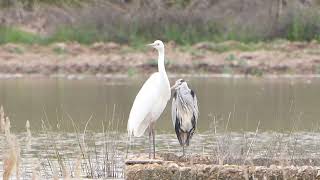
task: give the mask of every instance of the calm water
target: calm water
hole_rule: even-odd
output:
[[[61,167],[57,159],[57,152],[61,157],[63,162],[73,176],[81,154],[79,143],[85,142],[85,150],[90,156],[94,171],[94,177],[112,177],[123,178],[123,169],[127,145],[126,126],[128,115],[133,101],[145,78],[85,78],[80,80],[63,78],[19,78],[17,79],[0,79],[0,101],[11,120],[12,132],[16,135],[21,151],[21,161],[20,170],[22,179],[31,179],[32,173],[37,171],[42,179],[49,179]],[[273,159],[286,158],[290,159],[309,158],[315,159],[319,157],[320,139],[319,126],[320,108],[320,79],[296,78],[185,78],[198,96],[200,115],[197,133],[193,137],[188,151],[193,153],[210,155],[218,158],[223,157],[268,158]],[[181,154],[181,148],[174,134],[170,115],[171,101],[157,124],[157,129],[159,133],[156,137],[157,153],[172,153]],[[147,136],[135,138],[129,152],[129,156],[147,152],[148,146]],[[32,133],[31,144],[26,140],[25,124],[26,120],[30,121]],[[87,165],[88,157],[80,159],[82,176],[89,175]],[[0,174],[2,174],[3,166],[3,159],[7,154],[8,146],[3,146],[0,150]],[[80,134],[75,133],[71,120],[75,121],[80,130]],[[0,144],[6,144],[5,136],[0,136]],[[320,165],[318,161],[308,161],[309,165]],[[83,130],[88,121],[88,127],[84,137]],[[50,129],[43,132],[43,124]],[[103,126],[107,129],[106,134],[102,133]],[[175,78],[170,80],[173,84]]]
[[[320,114],[320,98],[319,94],[320,84],[320,79],[261,78],[186,78],[190,87],[195,90],[198,97],[200,112],[198,131],[203,132],[209,130],[215,125],[221,128],[227,127],[228,131],[255,131],[260,120],[259,130],[271,131],[311,130],[318,126]],[[101,123],[113,123],[118,130],[125,132],[128,115],[133,101],[145,78],[120,78],[116,79],[100,78],[87,78],[80,80],[70,80],[63,78],[20,78],[16,79],[0,79],[0,102],[11,119],[14,131],[24,131],[25,122],[29,119],[33,132],[41,129],[41,119],[51,124],[53,130],[73,132],[73,128],[70,118],[77,122],[79,127],[83,127],[91,116],[88,128],[95,131],[102,131]],[[174,133],[170,115],[171,101],[157,124],[158,132]],[[174,77],[170,83],[174,83]]]

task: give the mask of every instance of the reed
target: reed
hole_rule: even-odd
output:
[[[5,123],[6,125],[5,120],[5,116],[3,106],[1,106],[0,111],[0,132],[3,133],[5,132]]]
[[[34,162],[34,163],[32,171],[32,175],[31,179],[34,180],[40,180],[41,179],[40,176],[40,166],[41,166],[39,162],[38,161]]]
[[[9,180],[11,176],[13,171],[15,170],[16,174],[16,179],[19,180],[20,178],[20,150],[20,146],[18,141],[15,135],[10,133],[11,124],[10,126],[10,121],[9,117],[6,117],[2,106],[0,110],[1,122],[3,128],[4,126],[4,133],[7,145],[6,152],[3,159],[3,179],[5,180]]]
[[[26,122],[26,126],[27,138],[26,136],[27,140],[26,138],[27,145],[26,143],[27,149],[28,152],[31,148],[31,145],[32,141],[31,143],[32,139],[32,136],[30,128],[30,123],[28,119]]]

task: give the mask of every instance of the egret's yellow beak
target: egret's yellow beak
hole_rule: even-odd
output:
[[[146,46],[154,47],[154,43],[150,43],[152,44],[147,44]]]

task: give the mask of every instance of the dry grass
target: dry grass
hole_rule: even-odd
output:
[[[26,139],[27,145],[27,150],[28,152],[31,148],[32,138],[32,136],[30,128],[30,123],[28,119],[26,122],[26,127],[27,135]]]
[[[57,178],[62,177],[65,179],[98,178],[121,178],[123,175],[123,171],[118,169],[120,168],[119,161],[119,138],[120,134],[116,132],[116,129],[112,122],[116,120],[111,120],[112,123],[108,125],[108,129],[103,129],[102,135],[103,134],[105,141],[98,146],[95,138],[95,134],[87,130],[91,120],[93,117],[89,118],[84,127],[81,133],[80,129],[69,114],[66,113],[70,120],[74,129],[75,138],[78,148],[74,154],[74,156],[68,156],[64,155],[64,151],[55,136],[53,132],[50,132],[48,128],[51,125],[48,125],[49,121],[43,120],[43,125],[42,126],[47,138],[52,145],[47,147],[46,148],[46,152],[43,153],[42,159],[46,159],[46,162],[43,162],[42,166],[45,167],[45,172],[42,172],[44,176],[42,177],[53,178],[51,177]],[[104,122],[102,122],[104,128],[105,127]],[[50,152],[54,152],[53,156]]]
[[[12,135],[10,131],[11,126],[10,125],[10,121],[9,117],[5,117],[4,111],[2,107],[1,106],[0,116],[2,124],[3,127],[4,125],[4,135],[6,139],[7,147],[6,152],[3,159],[3,179],[5,180],[9,180],[13,171],[15,170],[16,172],[16,179],[19,180],[20,178],[20,146],[16,137],[13,133]]]
[[[3,133],[5,132],[6,123],[5,120],[5,116],[3,106],[1,106],[0,111],[0,132]]]
[[[40,176],[40,166],[41,166],[39,162],[37,161],[38,162],[34,162],[32,174],[32,180],[40,180],[41,179]]]
[[[50,36],[44,38],[38,37],[28,33],[20,32],[14,29],[0,29],[1,38],[0,43],[13,42],[38,43],[50,43],[60,41],[76,41],[82,43],[93,43],[99,41],[114,41],[122,43],[130,43],[141,47],[142,42],[150,41],[156,39],[161,39],[167,41],[174,41],[180,44],[191,44],[204,41],[213,41],[236,40],[244,42],[253,41],[268,40],[276,38],[285,38],[291,40],[306,40],[319,39],[320,25],[318,6],[316,2],[295,0],[289,1],[259,1],[252,4],[252,0],[234,1],[230,0],[222,1],[197,0],[183,1],[164,1],[160,0],[150,1],[143,0],[123,1],[115,1],[93,0],[92,3],[86,4],[81,8],[60,8],[55,7],[49,8],[45,6],[44,10],[35,8],[35,16],[41,16],[44,20],[35,20],[34,16],[18,18],[16,19],[12,18],[11,13],[5,13],[10,15],[4,16],[10,24],[18,23],[18,26],[33,32],[33,31]],[[67,0],[70,1],[80,1],[78,0]],[[24,11],[19,9],[19,13]],[[62,2],[59,0],[55,2]]]

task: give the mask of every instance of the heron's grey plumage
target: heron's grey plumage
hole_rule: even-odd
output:
[[[196,128],[197,121],[199,116],[199,112],[197,102],[197,98],[194,92],[190,89],[185,81],[181,79],[180,79],[176,81],[175,87],[175,91],[173,96],[172,105],[172,121],[175,128],[175,131],[178,139],[181,146],[189,146],[189,142],[192,137],[194,132]]]

